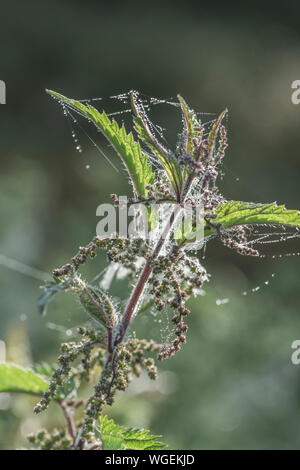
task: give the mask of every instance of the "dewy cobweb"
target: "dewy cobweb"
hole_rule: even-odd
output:
[[[137,113],[142,116],[152,138],[158,142],[162,151],[167,151],[174,146],[174,136],[167,132],[168,126],[156,120],[152,115],[158,110],[160,116],[168,117],[168,112],[175,109],[181,110],[181,103],[175,98],[161,99],[144,95],[134,91],[130,91],[105,98],[95,98],[78,100],[84,104],[93,104],[100,112],[105,109],[108,117],[117,121],[120,126],[130,127],[134,117],[134,111],[132,105],[132,96],[134,96]],[[298,227],[286,228],[283,224],[278,232],[279,225],[263,224],[258,225],[250,224],[232,228],[222,234],[221,241],[230,248],[236,249],[240,254],[251,254],[262,257],[269,256],[269,254],[259,253],[256,248],[288,241],[299,237]],[[118,172],[117,166],[113,162],[109,146],[97,142],[97,137],[91,137],[91,130],[87,131],[81,121],[82,113],[67,103],[60,101],[65,115],[70,121],[72,129],[72,135],[77,150],[82,153],[82,145],[79,141],[79,133],[84,134],[106,161],[110,165]],[[191,186],[189,194],[190,199],[197,203],[204,202],[205,210],[213,211],[218,205],[226,203],[226,199],[222,195],[213,181],[212,188],[203,191],[203,178]],[[212,113],[194,113],[194,119],[205,116],[204,122],[201,122],[199,129],[195,128],[195,139],[199,138],[200,133],[203,142],[208,141],[217,120]],[[121,279],[130,274],[130,270],[119,263],[114,263],[106,272],[100,283],[101,287],[107,289],[114,278]],[[161,167],[154,152],[142,143],[143,149],[156,172],[161,173],[161,180],[166,183]],[[205,271],[199,259],[195,260],[195,253],[202,246],[191,243],[185,247],[193,253],[193,264],[198,263],[197,269]],[[181,133],[177,132],[178,141],[174,155],[182,155],[181,143],[187,138],[185,129]],[[223,139],[220,143],[220,161],[222,159],[226,145],[225,127],[222,125]],[[189,155],[185,155],[182,164],[187,165],[193,165],[200,170],[200,166]],[[134,275],[138,276],[143,266],[142,257],[138,257],[135,263]],[[171,248],[172,242],[171,239],[165,243],[162,254],[168,253]],[[286,256],[297,256],[297,252],[282,254],[271,254],[272,258]],[[182,269],[182,275],[189,277],[188,262]],[[157,231],[149,247],[154,247],[159,235]],[[214,233],[204,241],[204,252],[207,242],[211,237],[215,237],[217,233]],[[158,305],[164,304],[157,299]],[[147,301],[147,289],[144,294]],[[213,225],[211,220],[206,223]],[[214,176],[210,176],[214,181]],[[219,168],[218,172],[223,171]]]

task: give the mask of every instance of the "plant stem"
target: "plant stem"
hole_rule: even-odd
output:
[[[190,175],[187,179],[185,184],[181,192],[180,201],[180,205],[177,205],[171,214],[167,224],[153,251],[151,259],[146,262],[139,279],[132,293],[123,316],[119,330],[114,342],[114,348],[120,344],[125,336],[137,305],[145,289],[147,282],[152,272],[153,268],[152,262],[157,258],[174,223],[179,213],[182,209],[185,199],[189,192],[195,175]]]
[[[60,401],[58,402],[64,414],[67,424],[68,431],[70,436],[72,440],[74,440],[76,435],[76,430],[74,422],[69,409],[65,402],[64,401]]]

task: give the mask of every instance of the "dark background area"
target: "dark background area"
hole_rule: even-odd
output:
[[[117,175],[85,137],[78,132],[84,153],[76,152],[69,126],[59,107],[43,91],[49,88],[75,98],[107,97],[132,89],[161,98],[173,97],[180,92],[197,111],[215,113],[229,107],[228,131],[229,143],[224,168],[223,192],[228,199],[262,202],[277,201],[291,208],[300,208],[299,186],[300,166],[300,107],[291,103],[291,83],[300,78],[300,2],[246,4],[183,2],[113,2],[51,0],[1,3],[0,77],[7,85],[7,105],[0,105],[0,254],[46,272],[66,262],[95,235],[96,207],[112,193],[127,194],[127,180],[122,174]],[[298,243],[272,247],[265,259],[250,259],[236,255],[215,241],[207,249],[205,264],[212,277],[204,296],[192,301],[188,343],[177,357],[161,364],[161,379],[155,386],[142,380],[133,383],[129,391],[119,396],[116,407],[107,410],[120,424],[149,427],[151,431],[162,435],[171,448],[183,449],[278,448],[300,448],[300,368],[291,363],[291,343],[300,337],[299,282],[300,259],[296,256],[273,259],[271,255],[300,251]],[[0,260],[0,339],[7,343],[7,359],[25,365],[45,361],[55,361],[60,344],[86,317],[67,296],[58,297],[51,305],[48,317],[42,319],[37,312],[40,281],[9,268],[2,256]],[[25,445],[25,435],[43,425],[58,426],[62,422],[55,409],[37,417],[32,414],[33,399],[0,394],[0,448],[12,448]],[[143,316],[136,327],[140,335],[159,337],[160,324],[153,317]],[[86,270],[92,276],[105,267],[105,258],[100,256]],[[124,300],[128,294],[128,286],[121,281],[113,288]],[[173,128],[180,118],[175,108],[169,124]],[[217,305],[216,300],[229,298],[225,305]],[[105,152],[110,155],[111,150],[104,145]]]

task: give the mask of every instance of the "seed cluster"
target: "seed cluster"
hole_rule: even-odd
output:
[[[141,257],[146,258],[150,253],[150,247],[148,243],[144,240],[140,238],[135,238],[133,239],[123,239],[121,243],[117,243],[107,251],[107,257],[109,261],[122,264],[124,267],[128,269],[128,274],[130,278],[133,278],[136,273],[137,267],[137,260]]]
[[[105,350],[101,346],[103,339],[103,333],[99,330],[79,328],[79,331],[85,338],[81,341],[77,343],[75,342],[63,343],[61,346],[61,353],[58,358],[59,366],[53,373],[50,381],[49,388],[44,394],[43,397],[34,409],[35,413],[39,413],[47,408],[52,399],[56,399],[64,392],[62,388],[68,381],[74,381],[74,388],[78,388],[82,379],[89,380],[90,376],[90,371],[97,365],[103,366],[103,358]],[[74,367],[70,366],[81,357],[81,361]],[[92,352],[96,345],[98,347],[93,355]]]
[[[116,239],[107,238],[103,239],[97,236],[95,236],[91,242],[87,246],[83,246],[79,248],[79,252],[72,258],[72,264],[67,264],[57,269],[53,270],[53,275],[57,278],[68,275],[73,272],[78,270],[81,265],[85,264],[90,257],[92,259],[96,257],[97,251],[99,249],[108,249],[113,246],[117,244],[122,247],[124,240],[120,238],[116,235]]]
[[[213,211],[221,204],[225,202],[224,198],[223,197],[220,193],[218,188],[215,186],[213,187],[204,189],[201,195],[201,201],[203,205],[204,211],[209,213]]]
[[[225,126],[223,124],[220,128],[220,138],[219,145],[215,158],[215,165],[219,164],[222,159],[223,159],[225,155],[225,151],[228,146],[227,131]]]
[[[187,326],[184,323],[184,317],[190,313],[189,309],[184,305],[191,295],[197,293],[207,278],[206,270],[202,267],[198,259],[190,253],[189,256],[181,249],[176,244],[167,256],[159,256],[153,263],[153,274],[149,281],[150,289],[149,294],[154,297],[156,309],[160,311],[169,307],[176,311],[176,313],[172,320],[174,327],[174,338],[171,344],[163,345],[158,356],[159,360],[168,358],[173,355],[180,349],[182,344],[186,342],[186,338],[184,334],[187,330]]]
[[[221,239],[224,245],[236,251],[241,255],[259,257],[260,255],[258,250],[254,249],[246,244],[247,243],[247,239],[244,234],[244,232],[241,232],[240,229],[234,233],[234,236],[236,236],[240,239],[237,241],[233,238],[230,237],[226,234],[222,233],[221,235]]]
[[[140,376],[142,369],[146,370],[149,377],[154,380],[157,378],[157,371],[152,357],[145,358],[145,353],[159,350],[161,346],[152,341],[133,339],[129,339],[114,350],[112,360],[106,362],[103,369],[99,380],[97,384],[94,388],[94,393],[88,401],[86,411],[83,428],[83,435],[87,437],[93,432],[94,426],[105,404],[112,405],[114,401],[114,396],[117,391],[125,391],[133,375]]]
[[[79,251],[72,259],[72,264],[67,264],[58,269],[53,270],[53,274],[54,278],[60,278],[71,275],[78,271],[79,267],[84,264],[90,258],[95,258],[97,249],[101,249],[106,250],[107,258],[109,262],[114,262],[119,263],[128,269],[128,274],[129,278],[133,278],[136,273],[137,268],[136,263],[139,257],[143,257],[146,258],[149,254],[151,249],[148,243],[144,240],[140,238],[135,238],[133,239],[120,237],[116,233],[114,238],[107,238],[103,239],[97,236],[85,247],[80,247]]]
[[[68,435],[67,437],[65,429],[59,430],[55,429],[50,433],[46,430],[42,429],[35,434],[30,434],[27,438],[30,443],[38,450],[66,450],[71,449],[72,441]]]

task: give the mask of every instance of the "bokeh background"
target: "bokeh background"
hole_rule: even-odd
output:
[[[174,97],[179,92],[200,112],[218,113],[228,106],[230,112],[228,122],[229,142],[222,185],[226,198],[249,201],[286,203],[289,208],[300,208],[299,184],[300,170],[300,107],[291,103],[291,83],[300,77],[300,2],[290,1],[277,6],[252,2],[250,6],[228,3],[188,2],[113,2],[56,0],[20,2],[13,0],[1,5],[0,78],[7,84],[7,105],[0,105],[0,255],[0,340],[6,341],[7,359],[26,366],[44,361],[55,362],[60,342],[71,338],[77,326],[87,320],[76,303],[63,294],[52,302],[47,318],[40,317],[37,310],[41,281],[38,273],[27,270],[7,259],[12,259],[46,273],[66,262],[95,234],[97,205],[108,200],[111,192],[126,194],[127,182],[123,174],[117,175],[79,131],[83,153],[76,152],[69,125],[58,106],[43,91],[48,87],[73,98],[107,97],[133,88],[160,98]],[[149,427],[153,433],[161,434],[171,449],[237,449],[300,448],[300,368],[291,363],[291,342],[300,338],[299,283],[300,257],[284,257],[273,259],[272,255],[300,251],[300,242],[270,248],[266,259],[250,259],[236,255],[215,241],[207,248],[205,264],[212,277],[204,296],[190,302],[193,313],[190,317],[188,343],[176,357],[161,364],[161,379],[155,386],[142,379],[133,383],[127,392],[119,395],[116,406],[106,412],[121,424]],[[34,398],[2,394],[0,398],[0,449],[26,446],[25,435],[44,426],[61,426],[64,422],[55,406],[41,416],[33,416]],[[135,326],[139,335],[159,337],[160,323],[145,314]],[[105,258],[100,256],[87,267],[86,274],[91,277],[105,267]],[[125,300],[128,291],[126,283],[119,281],[113,291]],[[169,122],[174,127],[179,116],[175,107]],[[102,143],[104,151],[113,158],[111,150]],[[218,305],[225,297],[229,302]]]

